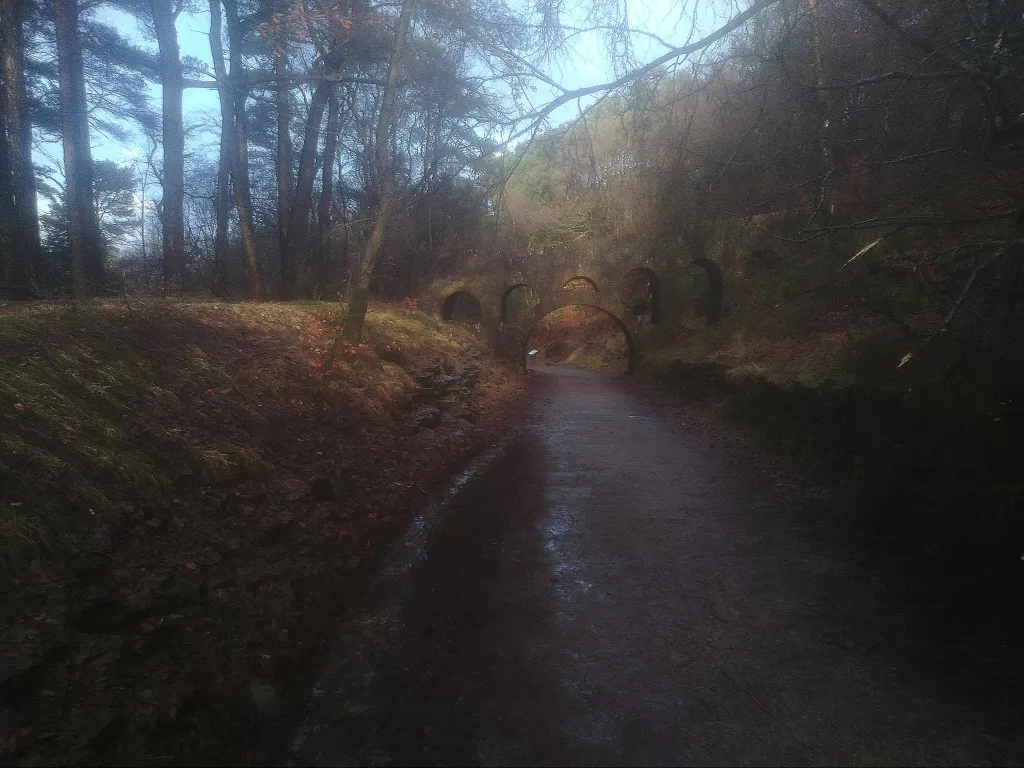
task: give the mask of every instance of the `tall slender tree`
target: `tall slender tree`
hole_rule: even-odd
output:
[[[73,293],[78,298],[84,298],[97,292],[105,281],[105,252],[93,196],[93,180],[89,122],[80,31],[80,13],[77,0],[54,0],[54,15],[58,64],[60,115],[66,182]]]
[[[26,66],[24,25],[27,0],[10,0],[0,5],[0,55],[3,77],[2,103],[10,167],[13,175],[16,226],[10,276],[12,287],[23,292],[38,293],[35,275],[41,249],[35,173],[32,162],[32,132],[25,72]]]
[[[184,212],[184,140],[183,101],[184,79],[176,26],[176,21],[182,6],[172,7],[171,0],[152,0],[151,5],[159,52],[162,84],[163,166],[162,230],[163,246],[163,274],[166,288],[173,290],[185,289]]]
[[[281,298],[292,298],[297,284],[298,269],[296,257],[289,249],[288,230],[295,185],[291,128],[292,122],[291,83],[289,63],[289,0],[274,0],[276,30],[274,58],[276,85],[275,95],[276,105],[277,137],[276,169],[277,189],[278,238],[280,253],[281,287]]]
[[[299,159],[298,170],[292,196],[282,260],[282,298],[293,298],[297,291],[298,263],[305,254],[309,233],[309,222],[312,204],[316,160],[323,120],[333,83],[328,80],[320,80],[315,87],[311,96]],[[333,55],[328,55],[325,76],[330,77]]]
[[[211,22],[210,27],[211,56],[213,61],[218,92],[221,120],[218,171],[214,202],[216,228],[214,248],[214,277],[212,287],[212,294],[223,299],[227,295],[229,240],[229,230],[231,215],[231,167],[234,160],[234,109],[225,67],[223,47],[222,12],[220,0],[210,0],[209,5]]]
[[[213,57],[219,83],[226,83],[227,91],[221,90],[221,97],[230,103],[232,111],[230,123],[233,127],[231,169],[231,177],[240,234],[246,295],[249,300],[262,300],[266,298],[266,289],[256,247],[255,231],[249,170],[246,104],[249,96],[249,86],[244,83],[246,75],[242,55],[242,43],[244,36],[244,28],[239,15],[237,0],[222,0],[227,26],[229,46],[230,74],[226,72],[222,45],[219,37],[210,43],[216,46]]]
[[[369,278],[372,273],[395,202],[396,193],[395,164],[392,149],[392,139],[395,126],[398,80],[402,65],[415,0],[403,0],[395,31],[394,45],[389,62],[387,79],[384,90],[375,135],[374,145],[375,163],[380,185],[379,203],[375,212],[372,228],[362,256],[362,270],[352,291],[341,340],[357,346],[362,336],[369,296]]]
[[[5,139],[0,144],[0,289],[7,293],[17,294],[19,287],[15,272],[15,263],[17,248],[17,235],[16,206],[14,190],[14,176],[10,148]],[[0,107],[0,133],[7,135],[5,110]],[[0,91],[0,100],[6,94]]]
[[[324,286],[330,282],[329,266],[330,262],[329,254],[334,187],[335,162],[339,143],[340,125],[340,102],[337,85],[331,88],[329,96],[327,125],[321,169],[321,187],[317,210],[318,235],[316,269],[318,282]]]

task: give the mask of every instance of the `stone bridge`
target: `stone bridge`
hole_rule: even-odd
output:
[[[729,217],[700,223],[698,236],[630,238],[612,236],[543,248],[524,248],[518,253],[471,251],[456,254],[429,279],[419,279],[416,294],[422,308],[439,314],[448,321],[477,327],[499,353],[525,365],[525,344],[541,319],[559,307],[575,304],[591,305],[611,315],[627,336],[630,372],[645,351],[676,341],[682,331],[713,325],[729,313],[731,297],[758,290],[768,273],[785,269],[784,264],[819,263],[828,269],[820,244],[796,238],[802,220],[784,213],[762,215],[748,222]],[[773,250],[785,239],[786,258]]]
[[[679,333],[681,320],[714,325],[728,309],[726,297],[732,278],[743,279],[744,268],[759,254],[778,255],[766,248],[757,232],[749,228],[733,227],[705,248],[685,248],[680,242],[644,243],[616,241],[610,238],[542,249],[528,249],[522,254],[472,252],[461,254],[447,276],[435,278],[417,292],[421,308],[441,314],[445,320],[478,326],[499,354],[525,364],[526,342],[538,322],[554,310],[567,305],[589,305],[612,316],[627,336],[630,372],[644,352],[674,339]]]

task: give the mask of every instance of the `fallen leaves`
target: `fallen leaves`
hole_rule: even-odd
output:
[[[371,314],[368,342],[330,356],[340,317],[336,309],[305,313],[295,306],[223,307],[190,303],[144,316],[148,327],[135,328],[116,315],[118,339],[128,339],[143,358],[122,363],[164,393],[158,399],[145,387],[137,397],[112,389],[116,401],[96,408],[143,447],[179,481],[157,497],[115,496],[116,524],[98,507],[72,519],[77,550],[73,556],[56,546],[42,553],[51,584],[59,584],[61,612],[37,624],[25,618],[34,602],[12,592],[6,632],[13,638],[22,626],[47,627],[67,638],[76,657],[95,659],[71,668],[72,684],[90,694],[68,712],[68,718],[125,702],[129,719],[166,717],[181,676],[182,666],[212,670],[200,683],[213,704],[195,716],[203,721],[190,748],[200,747],[236,725],[229,714],[211,724],[253,669],[283,692],[277,672],[313,662],[331,628],[329,607],[355,582],[350,571],[368,566],[450,468],[499,430],[521,383],[492,367],[461,331],[450,341],[447,328],[408,307],[395,306]],[[263,469],[251,474],[205,478],[188,456],[219,455],[236,462],[236,449],[257,455]],[[444,413],[431,428],[413,429],[419,412],[411,394],[421,387],[410,375],[428,373],[446,400]],[[75,762],[75,733],[41,712],[33,712],[41,729],[63,734],[51,742],[44,762]],[[94,609],[114,635],[84,634],[69,626],[68,613]],[[92,369],[101,370],[120,350],[107,333],[90,337]],[[12,485],[7,505],[36,507],[32,487],[23,495]],[[140,662],[146,664],[145,688],[154,695],[144,703],[131,669]],[[101,562],[94,584],[77,573],[87,557]],[[334,491],[315,499],[310,489],[318,478],[328,478]],[[13,409],[38,415],[34,400],[22,394]],[[60,326],[53,326],[48,344],[61,349]],[[45,351],[27,371],[53,364]],[[64,498],[55,484],[42,487],[50,499]],[[107,478],[104,489],[118,495],[125,489]],[[309,373],[313,370],[328,373],[323,388]],[[193,347],[193,364],[190,372],[181,361]],[[467,386],[470,374],[481,378],[478,387]],[[387,361],[378,353],[403,351]]]

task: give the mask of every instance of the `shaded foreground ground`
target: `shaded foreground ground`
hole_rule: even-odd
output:
[[[562,371],[562,375],[532,374],[533,401],[525,427],[451,502],[422,516],[372,591],[370,603],[341,627],[334,657],[316,687],[305,726],[297,735],[291,760],[322,765],[395,764],[1020,764],[1022,757],[1020,646],[1015,638],[932,616],[896,566],[882,564],[852,535],[838,501],[796,482],[694,418],[642,393],[624,379]]]
[[[335,304],[237,304],[132,300],[128,303],[0,305],[0,765],[76,764],[259,763],[288,736],[337,619],[359,595],[394,536],[451,472],[504,428],[522,379],[488,357],[478,336],[408,306],[374,304],[367,319],[366,342],[357,348],[333,346],[342,308]]]

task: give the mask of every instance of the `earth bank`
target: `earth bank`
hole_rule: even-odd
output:
[[[416,310],[413,302],[372,307],[365,344],[350,349],[333,341],[342,315],[338,304],[228,304],[150,302],[144,304],[8,305],[0,308],[0,554],[3,570],[0,642],[0,761],[6,765],[266,762],[289,734],[330,631],[363,589],[381,553],[409,515],[462,463],[503,430],[521,393],[521,379],[487,355],[477,335]]]

